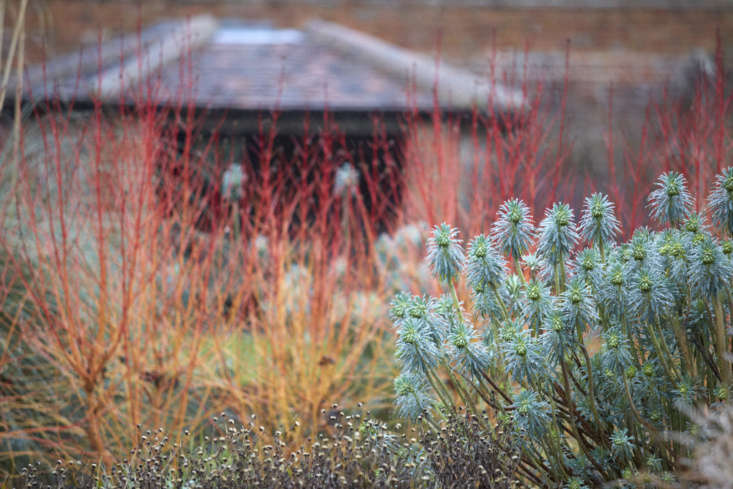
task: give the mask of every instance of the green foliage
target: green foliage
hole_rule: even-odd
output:
[[[457,230],[446,224],[436,226],[427,257],[447,294],[441,298],[410,297],[402,292],[393,304],[392,315],[397,331],[397,355],[404,369],[396,386],[400,414],[432,424],[464,405],[475,414],[489,407],[498,421],[511,423],[512,446],[521,446],[517,476],[527,483],[547,487],[589,487],[620,479],[630,479],[643,472],[662,479],[675,469],[690,450],[665,434],[695,429],[680,409],[684,406],[715,406],[727,398],[731,387],[730,338],[733,267],[730,242],[730,191],[727,186],[733,172],[728,168],[718,177],[704,213],[693,213],[694,200],[682,175],[672,172],[662,175],[649,197],[650,216],[663,227],[659,229],[636,228],[628,242],[615,241],[620,229],[614,205],[604,194],[587,197],[578,226],[569,205],[557,203],[548,209],[535,234],[527,208],[518,200],[507,201],[501,208],[492,235],[473,238],[465,260]],[[483,429],[492,429],[494,422],[480,417]],[[422,319],[414,319],[409,312],[418,310]],[[507,265],[509,260],[515,264],[514,274]]]

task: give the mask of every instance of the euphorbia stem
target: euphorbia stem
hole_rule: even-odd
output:
[[[621,315],[623,320],[622,321],[622,325],[624,332],[628,338],[631,351],[634,358],[636,360],[637,366],[641,367],[643,359],[641,355],[639,354],[634,336],[633,336],[629,326],[627,316],[625,310]]]
[[[452,296],[456,310],[456,314],[459,316],[461,321],[463,320],[462,313],[461,314],[460,304],[457,293],[454,280],[450,280],[450,287]]]
[[[602,239],[600,239],[599,238],[598,243],[600,254],[602,264],[603,263],[605,263],[605,253],[604,244]]]
[[[514,260],[515,270],[518,276],[519,276],[523,283],[526,282],[525,279],[524,274],[522,270],[520,262],[520,258],[517,256],[512,258],[514,258]]]
[[[471,408],[474,413],[478,412],[475,403],[468,392],[464,389],[458,378],[455,377],[452,372],[450,366],[446,364],[446,368],[451,381],[455,385],[460,397],[466,405],[466,406]]]
[[[715,318],[716,349],[718,364],[723,384],[726,388],[730,385],[731,375],[731,363],[726,357],[728,352],[727,343],[727,334],[723,309],[720,297],[716,296],[713,301],[714,302]]]
[[[652,435],[658,435],[658,431],[650,422],[643,418],[641,414],[636,407],[632,397],[628,383],[625,374],[622,373],[622,376],[628,404],[629,403],[632,413],[639,423],[640,423],[648,429]]]
[[[666,341],[663,334],[661,323],[658,321],[656,321],[654,326],[658,326],[659,332],[659,338],[662,350],[668,359],[672,362],[673,356],[669,349]],[[675,363],[671,363],[672,370],[679,379],[682,375],[681,366],[680,368],[680,372],[677,372]]]
[[[439,378],[429,370],[426,370],[426,377],[433,389],[438,395],[441,401],[446,407],[451,406],[454,404],[450,401],[450,397],[441,382]]]
[[[491,287],[492,287],[495,297],[501,308],[503,316],[505,321],[509,321],[509,316],[508,311],[500,295],[496,286],[492,283]]]
[[[582,353],[583,353],[585,363],[588,374],[588,396],[592,413],[595,421],[600,430],[603,431],[603,426],[596,408],[594,384],[592,369],[590,358],[584,343],[584,338],[580,322],[576,322],[576,327],[578,339],[578,343]]]
[[[485,372],[482,372],[482,375],[492,388],[504,398],[504,400],[510,404],[513,402],[511,398],[498,386],[496,384]]]
[[[555,265],[555,292],[557,295],[561,294],[565,287],[565,268],[562,260]]]
[[[652,343],[660,360],[664,369],[668,376],[669,380],[675,381],[679,378],[670,365],[669,365],[667,356],[660,345],[659,340],[656,334],[654,325],[654,321],[646,321],[647,329],[649,332]]]
[[[549,440],[541,438],[542,445],[546,453],[546,457],[553,459],[553,463],[550,464],[551,467],[558,480],[566,480],[568,477],[565,465],[560,458],[561,451],[559,445],[556,440],[551,439]]]
[[[577,440],[578,445],[589,460],[600,470],[600,468],[586,445],[585,441],[582,437],[577,422],[578,417],[577,416],[576,410],[571,397],[571,392],[568,377],[566,362],[565,362],[564,355],[560,360],[561,368],[563,376],[563,381],[568,408],[571,410],[570,415],[569,424],[574,436]]]
[[[683,355],[684,365],[686,369],[690,371],[690,373],[693,377],[697,377],[697,370],[696,365],[691,356],[686,336],[686,332],[680,323],[678,316],[671,316],[671,321],[673,329]]]
[[[459,372],[462,377],[472,386],[477,393],[484,401],[488,405],[497,411],[503,411],[506,409],[504,407],[495,403],[491,400],[492,395],[489,391],[489,388],[482,382],[482,378],[479,376],[476,377],[478,381],[476,384],[471,383],[469,378],[467,378],[466,374]]]
[[[449,406],[453,407],[453,403],[451,401],[447,391],[442,384],[441,380],[428,368],[425,371],[425,376],[433,389],[436,392],[440,399],[446,407]],[[422,356],[419,351],[416,351],[417,354],[424,363]]]

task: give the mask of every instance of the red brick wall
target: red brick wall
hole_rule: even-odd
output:
[[[39,59],[41,48],[39,33],[41,13],[45,21],[49,47],[56,52],[74,50],[81,40],[95,41],[100,27],[106,37],[122,30],[134,30],[140,20],[146,25],[166,18],[206,13],[255,19],[269,19],[281,26],[296,26],[313,16],[335,21],[376,35],[406,47],[433,53],[438,38],[445,56],[460,62],[488,51],[494,38],[498,49],[517,48],[522,50],[527,42],[531,49],[544,51],[563,49],[566,39],[571,39],[574,51],[613,50],[619,48],[636,51],[667,53],[685,53],[694,47],[713,48],[715,30],[719,29],[725,45],[733,43],[733,8],[723,11],[707,10],[603,9],[541,9],[523,8],[447,7],[420,5],[401,6],[398,14],[393,3],[350,4],[333,7],[283,2],[179,2],[172,0],[157,0],[121,2],[94,2],[79,0],[44,0],[42,8],[31,11],[32,24],[29,50],[31,59]]]

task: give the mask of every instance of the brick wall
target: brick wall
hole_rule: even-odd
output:
[[[314,16],[362,30],[402,46],[433,54],[438,38],[443,54],[455,62],[470,61],[477,55],[487,56],[492,44],[501,50],[530,48],[539,51],[563,50],[566,39],[571,39],[573,51],[596,51],[623,50],[659,53],[687,53],[693,47],[712,49],[715,42],[715,30],[719,28],[724,45],[733,43],[733,8],[724,10],[632,9],[564,9],[500,8],[461,6],[444,7],[431,0],[406,0],[400,14],[395,16],[395,1],[372,0],[364,3],[332,1],[340,5],[336,8],[323,2],[264,2],[247,0],[223,2],[214,1],[132,0],[126,2],[70,0],[43,0],[44,9],[34,9],[31,14],[29,57],[38,61],[41,51],[40,23],[42,13],[49,48],[58,53],[76,49],[80,41],[95,42],[100,29],[106,38],[122,31],[135,30],[139,22],[149,24],[166,18],[206,13],[255,19],[271,19],[276,25],[298,26]],[[732,6],[731,0],[722,0]]]
[[[676,9],[731,8],[731,2],[727,0],[355,0],[289,0],[281,3],[286,3],[295,5],[338,6],[369,5],[432,6],[449,7],[462,6],[504,8],[649,8]],[[177,0],[177,4],[217,4],[262,5],[268,3],[268,0]],[[140,0],[86,0],[90,3],[102,4],[107,3],[139,3]]]

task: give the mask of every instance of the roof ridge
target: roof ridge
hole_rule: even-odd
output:
[[[499,83],[480,83],[481,78],[469,71],[456,67],[444,62],[436,63],[436,60],[423,54],[399,47],[365,33],[334,23],[313,19],[305,24],[304,30],[317,40],[348,55],[357,57],[395,76],[414,81],[419,88],[431,90],[437,85],[438,98],[440,103],[470,108],[474,106],[480,107],[491,100],[494,108],[501,111],[518,109],[526,105],[526,99],[521,91],[509,88]]]

